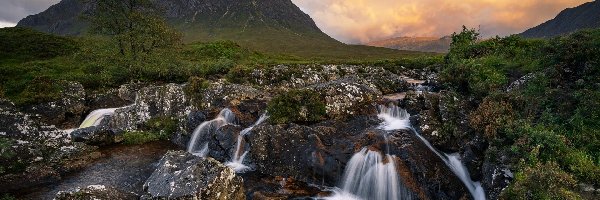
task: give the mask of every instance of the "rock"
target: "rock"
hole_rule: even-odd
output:
[[[97,92],[93,93],[87,95],[86,100],[86,104],[88,109],[88,113],[94,110],[101,109],[110,108],[114,108],[123,107],[132,104],[135,100],[135,95],[133,99],[127,95],[126,96],[127,100],[122,98],[120,94],[118,89],[110,89],[110,90],[98,93]]]
[[[468,118],[471,108],[467,101],[459,98],[456,94],[448,92],[443,92],[438,94],[434,93],[428,93],[424,95],[425,99],[424,105],[425,103],[424,109],[420,111],[413,122],[416,129],[429,141],[437,148],[445,152],[459,152],[464,144],[469,142],[475,134],[473,130],[470,128]]]
[[[237,200],[245,199],[243,181],[241,177],[236,176],[234,171],[211,158],[200,158],[183,151],[169,151],[160,161],[157,169],[148,179],[144,185],[144,191],[148,193],[142,199],[211,199],[229,200],[227,199]]]
[[[203,108],[211,109],[228,107],[240,105],[242,101],[249,100],[264,99],[267,95],[262,91],[249,86],[236,84],[230,84],[222,82],[215,82],[210,85],[205,91],[202,95],[202,99],[201,104]]]
[[[79,143],[72,142],[67,132],[37,121],[32,120],[31,116],[18,111],[14,105],[9,101],[4,99],[0,99],[0,151],[2,155],[0,158],[0,192],[4,192],[26,188],[58,180],[63,173],[79,169],[100,156],[95,148]]]
[[[316,85],[309,87],[325,97],[326,105],[326,111],[328,116],[333,119],[345,119],[351,116],[375,114],[376,112],[375,101],[379,98],[381,94],[378,90],[360,83],[353,79],[343,79]]]
[[[74,130],[71,134],[73,141],[78,142],[82,142],[90,145],[99,146],[104,146],[113,144],[118,143],[122,141],[121,132],[115,132],[115,130],[106,128],[106,123],[105,123],[98,126],[94,126],[86,128],[78,129]]]
[[[482,174],[482,178],[481,182],[484,189],[489,200],[490,199],[497,199],[502,191],[507,187],[514,178],[514,175],[510,168],[511,164],[510,160],[512,156],[510,152],[506,152],[495,150],[497,149],[493,147],[487,150],[486,154],[490,154],[485,158],[481,170]]]
[[[178,119],[187,117],[196,108],[190,103],[190,98],[186,96],[183,90],[184,85],[172,84],[169,84],[161,86],[151,86],[140,89],[137,93],[137,97],[133,105],[116,110],[114,115],[110,119],[107,126],[112,129],[125,130],[135,130],[146,121],[154,117],[159,117],[170,116]]]
[[[23,107],[24,112],[32,114],[40,121],[46,124],[54,125],[60,128],[65,129],[73,128],[78,126],[83,116],[88,109],[85,103],[85,91],[82,85],[76,82],[66,82],[61,93],[62,98],[56,101]]]
[[[102,185],[91,185],[84,188],[77,188],[73,190],[65,191],[61,191],[56,194],[55,200],[117,200],[115,199],[124,200],[135,200],[139,198],[135,194],[122,192],[115,188]]]

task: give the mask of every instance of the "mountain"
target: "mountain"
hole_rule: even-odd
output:
[[[586,3],[574,8],[568,8],[559,13],[555,18],[535,27],[528,30],[520,34],[521,36],[533,38],[543,38],[561,35],[568,34],[581,29],[592,28],[600,28],[600,0]]]
[[[280,53],[291,53],[295,55],[324,56],[351,53],[368,56],[374,53],[395,55],[408,53],[409,52],[391,51],[379,48],[351,45],[346,45],[330,37],[319,29],[309,15],[305,14],[290,0],[153,0],[163,13],[165,19],[174,27],[184,33],[184,40],[188,42],[199,41],[232,40],[244,46],[260,51]],[[81,35],[86,33],[87,22],[80,15],[84,13],[90,13],[95,7],[94,0],[62,0],[61,2],[38,14],[29,16],[23,19],[18,23],[17,27],[29,27],[40,31],[62,35]]]
[[[382,47],[401,50],[428,52],[445,53],[449,51],[451,41],[451,37],[447,36],[442,38],[428,37],[400,37],[383,40],[371,42],[367,43],[366,45],[378,47]]]

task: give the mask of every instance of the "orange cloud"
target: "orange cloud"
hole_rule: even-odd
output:
[[[344,42],[353,43],[360,43],[397,36],[444,36],[460,30],[463,24],[469,27],[479,27],[484,37],[499,35],[503,36],[522,32],[528,28],[535,26],[554,17],[562,10],[569,7],[574,7],[591,0],[291,0],[313,18],[321,29],[333,37]]]

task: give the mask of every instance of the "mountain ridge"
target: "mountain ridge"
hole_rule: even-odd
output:
[[[588,2],[573,8],[568,8],[562,11],[554,18],[539,25],[529,29],[520,34],[521,36],[531,38],[547,38],[571,33],[581,29],[592,28],[600,28],[600,1],[591,1],[593,2]]]
[[[441,38],[433,37],[398,37],[382,40],[373,41],[366,43],[366,45],[378,47],[382,47],[401,50],[415,51],[426,52],[445,53],[449,51],[451,40],[451,36],[446,36]]]

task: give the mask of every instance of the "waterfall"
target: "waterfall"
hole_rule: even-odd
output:
[[[89,114],[81,124],[78,128],[85,128],[99,125],[106,116],[108,116],[113,115],[115,111],[120,108],[109,108],[107,109],[99,109],[94,111]]]
[[[388,107],[384,106],[380,106],[380,112],[378,116],[384,121],[380,128],[387,130],[396,130],[401,129],[410,130],[432,151],[442,160],[465,185],[475,200],[486,200],[485,193],[479,182],[475,182],[471,180],[469,173],[465,165],[460,160],[458,154],[447,154],[436,149],[410,125],[410,116],[405,109],[402,109],[393,105]]]
[[[241,131],[238,136],[237,140],[236,147],[233,153],[232,160],[226,163],[226,165],[233,169],[235,171],[239,173],[243,173],[251,169],[247,166],[243,164],[243,162],[249,150],[244,151],[243,146],[244,135],[245,136],[250,133],[251,130],[256,126],[264,122],[269,117],[266,113],[262,115],[261,115],[257,121],[251,126]]]
[[[335,190],[333,196],[322,199],[329,200],[408,200],[413,199],[413,195],[404,185],[401,181],[395,165],[396,157],[388,154],[384,155],[381,152],[369,150],[366,146],[362,150],[354,154],[347,164],[344,173],[341,185],[341,189]],[[395,108],[379,107],[383,114],[379,116],[386,119],[386,123],[381,125],[380,128],[390,128],[400,129],[410,127],[410,122],[404,119],[408,117],[408,112]],[[387,135],[384,136],[387,143]]]
[[[387,155],[383,156],[380,152],[368,150],[367,148],[364,148],[351,158],[346,167],[343,178],[342,187],[342,192],[338,191],[334,196],[325,199],[364,199],[385,200],[412,199],[412,196],[408,189],[401,183],[395,167],[395,156]]]
[[[209,121],[205,121],[195,128],[191,139],[188,146],[188,152],[200,157],[205,157],[209,154],[208,142],[201,145],[197,143],[204,138],[208,137],[210,133],[214,132],[219,128],[226,125],[231,124],[235,122],[235,115],[229,109],[225,108],[226,109],[221,110],[217,117],[214,119]]]

